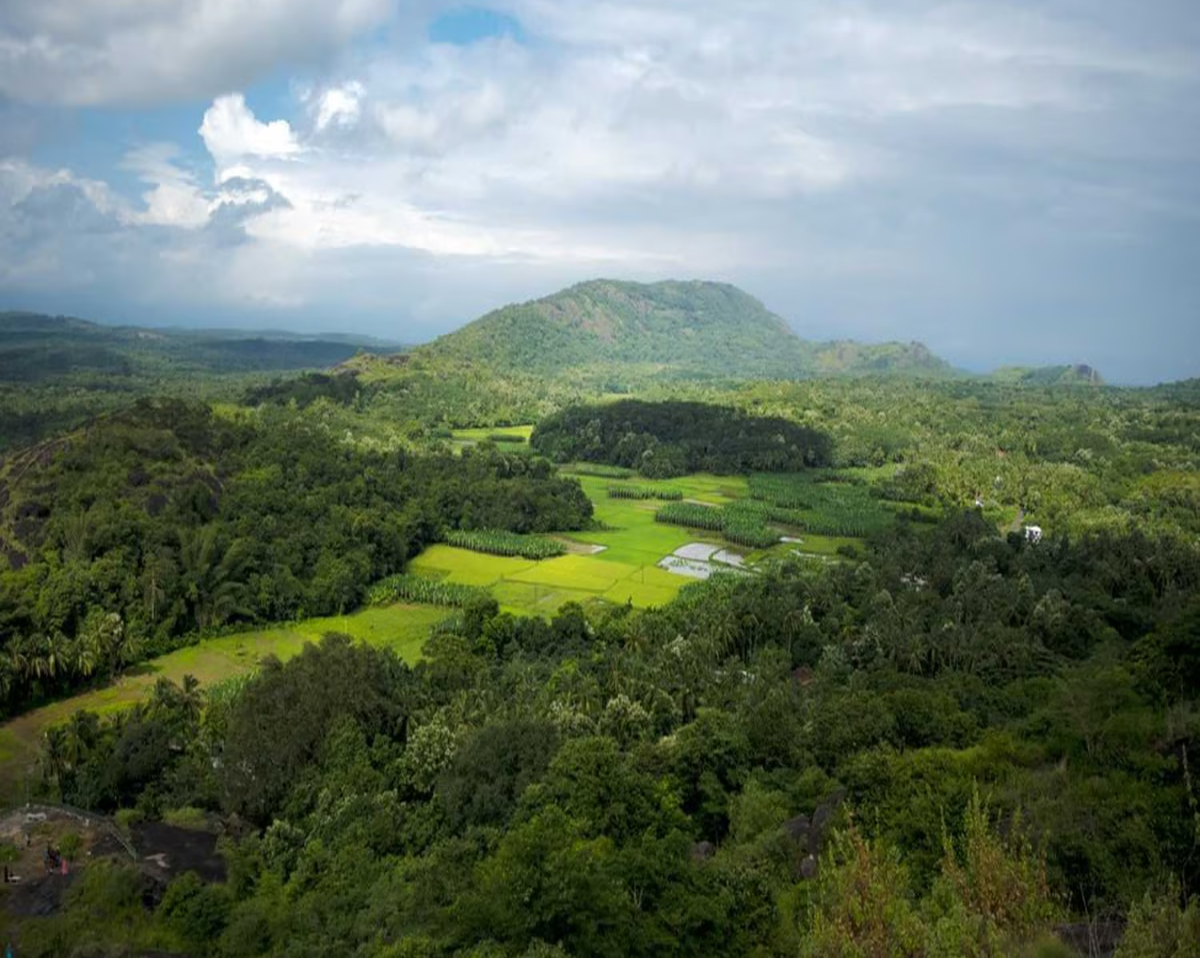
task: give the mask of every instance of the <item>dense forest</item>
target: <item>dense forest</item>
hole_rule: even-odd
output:
[[[1188,768],[1197,748],[1195,635],[1200,618],[1200,556],[1194,544],[1135,535],[1098,535],[1029,545],[1022,536],[1001,537],[972,510],[926,534],[903,529],[882,538],[856,563],[830,566],[784,563],[760,578],[716,578],[657,612],[616,609],[596,620],[570,607],[551,620],[512,618],[482,599],[455,631],[434,636],[415,670],[384,653],[332,636],[285,665],[267,661],[253,680],[208,694],[164,685],[135,713],[107,720],[81,714],[51,740],[47,774],[70,802],[103,810],[126,807],[148,818],[182,806],[226,816],[228,881],[211,886],[188,874],[174,881],[153,910],[144,909],[132,867],[107,866],[102,884],[75,887],[62,917],[27,924],[23,944],[40,953],[124,949],[236,954],[480,953],[506,955],[1023,953],[1087,944],[1088,927],[1063,926],[1067,919],[1129,917],[1122,948],[1135,954],[1195,950],[1195,928],[1178,895],[1196,889],[1197,801]]]
[[[610,404],[570,407],[541,421],[531,436],[532,448],[558,462],[585,460],[636,469],[648,478],[668,478],[691,472],[736,473],[751,471],[790,471],[829,464],[832,459],[832,442],[826,433],[780,418],[747,416],[734,409],[691,402],[648,402],[636,400],[621,400]]]
[[[145,400],[82,431],[13,455],[0,468],[0,550],[7,560],[0,574],[0,709],[8,712],[30,699],[56,694],[179,642],[236,623],[276,621],[345,611],[359,605],[370,583],[402,569],[406,559],[450,529],[502,529],[522,533],[581,528],[591,518],[591,504],[575,482],[556,477],[546,460],[508,457],[486,449],[455,458],[446,453],[379,453],[346,446],[301,416],[267,409],[259,419],[219,417],[204,405]]]

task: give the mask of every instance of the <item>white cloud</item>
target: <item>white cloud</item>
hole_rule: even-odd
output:
[[[153,143],[134,148],[126,156],[121,166],[134,172],[150,188],[141,195],[146,208],[129,216],[133,222],[151,225],[194,227],[202,226],[208,221],[210,204],[193,174],[177,165],[174,161],[179,154],[178,146],[167,143]]]
[[[319,132],[332,125],[345,128],[355,126],[361,113],[360,102],[365,90],[359,82],[350,81],[344,84],[326,89],[315,101],[315,129]]]
[[[287,120],[275,120],[265,123],[259,121],[248,107],[242,94],[235,93],[218,97],[204,114],[199,132],[209,152],[221,167],[247,157],[270,158],[285,158],[299,153],[300,147]]]

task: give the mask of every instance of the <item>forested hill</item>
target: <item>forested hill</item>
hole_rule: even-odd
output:
[[[1099,371],[1087,364],[1081,363],[1069,365],[1053,365],[1034,368],[1026,367],[1002,367],[992,373],[989,378],[995,381],[1041,386],[1076,385],[1103,385],[1105,382]]]
[[[75,318],[20,312],[0,312],[0,382],[38,383],[70,376],[104,378],[191,372],[215,373],[294,370],[332,366],[354,355],[362,346],[375,346],[377,342],[334,335],[314,337],[277,331],[268,333],[225,330],[156,329],[131,326],[107,326]]]
[[[396,347],[383,341],[336,334],[310,336],[286,332],[203,329],[168,329],[103,325],[71,317],[0,311],[0,452],[28,445],[81,426],[97,415],[121,409],[139,398],[160,395],[184,396],[207,401],[233,401],[251,387],[261,386],[272,376],[329,367],[351,358],[362,348]]]
[[[817,374],[848,375],[895,373],[943,376],[955,371],[921,344],[810,343],[797,336],[783,319],[767,310],[761,302],[732,285],[705,281],[666,281],[649,284],[595,279],[541,299],[500,308],[418,350],[425,357],[483,363],[497,370],[553,375],[565,370],[602,365],[640,365],[666,376],[790,379]]]

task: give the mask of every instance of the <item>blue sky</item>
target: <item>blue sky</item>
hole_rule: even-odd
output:
[[[0,306],[72,313],[102,321],[356,331],[408,342],[434,336],[502,303],[536,297],[589,277],[721,279],[742,285],[809,338],[919,339],[953,362],[978,370],[1008,363],[1090,362],[1119,383],[1200,376],[1200,3],[1179,0],[507,0],[472,6],[425,0],[158,0],[148,7],[115,0],[16,0],[0,7]]]

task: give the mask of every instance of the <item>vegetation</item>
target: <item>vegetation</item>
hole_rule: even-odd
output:
[[[77,319],[16,312],[0,313],[0,451],[33,443],[64,430],[77,427],[99,415],[123,408],[139,397],[164,394],[201,400],[233,400],[264,385],[271,374],[332,365],[352,357],[368,340],[336,337],[313,338],[294,335],[104,326]]]
[[[601,280],[582,283],[540,300],[500,308],[414,353],[435,362],[466,361],[501,372],[528,372],[555,378],[570,370],[590,371],[597,380],[627,379],[632,366],[654,365],[656,377],[706,379],[727,377],[788,379],[814,374],[855,375],[888,372],[940,377],[955,373],[951,367],[919,344],[866,345],[847,342],[809,343],[798,337],[783,319],[767,311],[761,302],[735,287],[722,283],[665,281],[651,284]]]
[[[214,953],[281,953],[319,945],[331,953],[394,950],[523,952],[707,954],[1019,953],[1054,948],[1058,921],[1075,914],[1131,917],[1130,944],[1184,948],[1191,926],[1157,878],[1164,872],[1194,884],[1189,780],[1179,758],[1195,734],[1185,719],[1196,685],[1174,647],[1188,632],[1200,586],[1200,555],[1190,543],[1104,534],[1032,546],[965,513],[923,535],[901,532],[879,541],[862,563],[813,568],[784,563],[767,576],[697,583],[666,608],[642,613],[620,608],[590,618],[570,604],[549,621],[480,609],[428,643],[424,662],[409,670],[390,654],[331,637],[282,666],[269,664],[239,692],[210,707],[196,688],[162,686],[142,709],[123,718],[76,718],[55,740],[48,786],[106,809],[128,804],[150,816],[185,807],[243,817],[259,827],[229,847],[230,877],[225,885],[192,884],[137,920],[166,939],[185,898],[229,897],[210,927]],[[31,936],[77,937],[80,903],[58,918],[25,922]]]
[[[749,504],[732,505],[721,508],[691,503],[671,503],[659,509],[655,515],[656,521],[684,526],[695,529],[719,532],[726,539],[736,544],[757,548],[770,546],[779,541],[779,534],[767,527],[765,513]]]
[[[591,519],[592,506],[575,481],[557,478],[543,459],[509,459],[493,450],[413,456],[348,448],[306,417],[265,409],[257,419],[224,420],[203,407],[168,401],[144,402],[87,430],[10,458],[0,471],[5,493],[0,519],[0,545],[10,569],[0,571],[0,706],[3,710],[73,689],[93,677],[104,677],[141,658],[237,623],[276,621],[346,612],[362,602],[369,583],[395,573],[445,527],[509,528],[514,532],[579,529]]]
[[[895,522],[895,514],[886,509],[866,482],[859,476],[828,472],[787,475],[751,475],[749,482],[750,496],[763,504],[762,515],[768,520],[789,525],[801,531],[828,536],[863,537],[881,532]]]
[[[1195,764],[1200,736],[1200,381],[1132,391],[1045,378],[732,382],[722,373],[687,381],[680,366],[599,362],[608,346],[582,352],[584,367],[524,373],[483,362],[459,340],[389,359],[355,356],[341,373],[238,385],[243,404],[149,399],[7,454],[0,468],[0,680],[11,719],[0,729],[0,778],[37,771],[26,796],[83,805],[124,825],[219,829],[223,875],[176,874],[164,889],[145,862],[106,852],[80,827],[60,834],[81,874],[36,917],[21,899],[59,882],[40,875],[0,891],[0,909],[22,953],[234,955],[1007,955],[1083,951],[1192,956],[1200,951]],[[674,331],[679,364],[692,363],[681,327],[742,310],[735,291],[662,286],[650,306],[619,285],[594,285],[506,314],[513,332],[545,315],[542,350],[583,333],[604,343],[614,304],[627,295],[611,351]],[[656,564],[697,537],[743,543],[756,574],[690,583]],[[569,552],[540,559],[451,546],[446,535],[494,545],[551,542]],[[601,460],[561,476],[549,460]],[[533,348],[518,337],[506,362]]]
[[[445,542],[453,546],[485,553],[510,557],[517,556],[535,560],[540,560],[560,555],[565,551],[563,545],[557,541],[545,537],[517,534],[501,530],[449,530],[444,536]]]
[[[395,574],[376,583],[368,591],[367,602],[372,605],[382,605],[399,602],[408,602],[451,607],[463,607],[488,597],[487,592],[477,587],[445,582],[411,574]]]
[[[608,494],[611,498],[620,499],[677,501],[683,499],[683,493],[681,489],[674,487],[654,487],[623,484],[608,486]]]
[[[630,468],[613,466],[604,464],[579,463],[571,465],[571,472],[583,476],[593,476],[617,479],[626,479],[636,476],[636,471]]]
[[[832,448],[828,434],[778,418],[750,417],[731,408],[686,402],[651,403],[635,400],[623,400],[604,405],[570,407],[540,422],[529,440],[534,449],[560,463],[576,460],[598,461],[637,470],[644,476],[654,478],[674,477],[693,472],[737,474],[752,470],[783,471],[826,465],[831,462]]]

